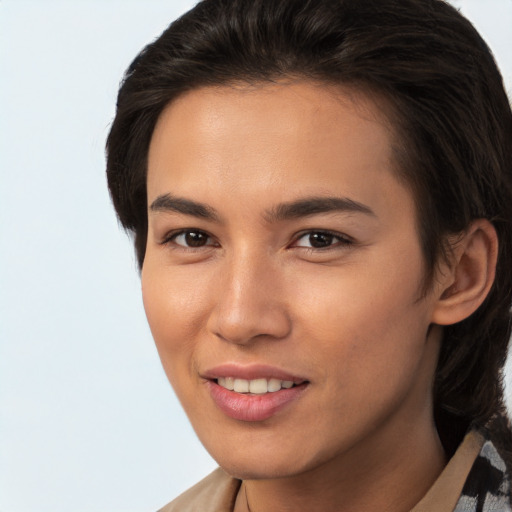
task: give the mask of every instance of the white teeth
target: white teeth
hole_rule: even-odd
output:
[[[267,380],[263,378],[259,379],[257,379],[249,381],[249,389],[250,393],[257,394],[263,394],[267,393],[268,388],[267,384]]]
[[[243,379],[234,379],[234,391],[240,393],[245,393],[249,392],[250,381]]]
[[[234,390],[234,379],[230,377],[225,377],[227,378],[221,377],[218,380],[219,385],[229,390]]]
[[[267,388],[269,392],[275,392],[280,390],[281,388],[281,381],[273,378],[268,381]]]
[[[264,394],[268,392],[276,392],[282,389],[288,389],[294,386],[293,381],[283,381],[274,378],[268,379],[263,378],[248,380],[229,377],[220,377],[216,380],[220,386],[239,393]]]

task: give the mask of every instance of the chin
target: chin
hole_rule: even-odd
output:
[[[224,471],[233,477],[242,480],[263,480],[285,478],[302,473],[306,470],[300,470],[296,468],[290,467],[290,465],[285,463],[273,464],[269,464],[264,461],[259,461],[255,462],[251,461],[246,462],[238,460],[232,463],[228,462],[219,464]]]
[[[300,449],[283,449],[283,443],[259,442],[235,443],[231,446],[220,449],[207,450],[223,470],[231,476],[243,480],[260,480],[284,478],[301,474],[310,470],[319,463],[318,458],[312,454],[308,457],[307,453]]]

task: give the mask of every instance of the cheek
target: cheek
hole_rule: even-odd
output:
[[[141,278],[144,307],[153,338],[164,370],[169,381],[187,414],[197,415],[197,411],[195,379],[195,357],[197,349],[197,341],[201,327],[201,316],[204,309],[204,296],[197,291],[189,278],[180,277],[179,272],[172,272],[168,269],[159,267],[154,269],[145,263]]]
[[[201,327],[201,319],[205,306],[205,300],[204,293],[198,293],[198,288],[193,279],[184,276],[178,272],[170,272],[169,269],[153,269],[150,261],[144,265],[141,277],[143,302],[149,325],[162,362],[166,371],[171,363],[181,362],[180,357],[190,353],[194,347],[193,341]]]
[[[344,268],[316,274],[313,279],[304,278],[301,285],[291,293],[300,309],[296,313],[296,318],[309,319],[301,326],[308,332],[302,337],[315,340],[323,347],[316,346],[316,352],[329,354],[326,362],[334,361],[335,372],[340,368],[358,379],[366,379],[371,372],[384,378],[395,368],[399,371],[406,366],[414,366],[421,355],[429,323],[429,301],[418,300],[422,273],[421,254],[412,253],[401,262],[399,256],[390,253],[388,258],[394,261],[394,265],[386,265],[387,260],[383,255],[378,263]]]

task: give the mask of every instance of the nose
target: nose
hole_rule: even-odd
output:
[[[217,337],[228,342],[240,345],[250,344],[257,339],[283,339],[291,332],[291,323],[289,313],[286,306],[287,298],[283,288],[282,279],[278,268],[261,255],[247,255],[234,257],[232,261],[226,262],[224,270],[218,277],[218,292],[208,322],[208,329]]]

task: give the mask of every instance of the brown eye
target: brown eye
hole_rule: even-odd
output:
[[[335,237],[328,233],[323,233],[317,232],[315,233],[310,233],[308,236],[308,240],[311,247],[318,248],[323,248],[332,245]]]
[[[177,234],[172,237],[172,241],[177,245],[192,248],[198,248],[206,246],[210,244],[211,242],[209,235],[201,231],[193,230],[187,230]]]
[[[295,247],[314,249],[325,249],[352,245],[352,241],[346,237],[344,235],[327,231],[309,231],[301,235],[293,245]]]

